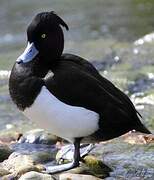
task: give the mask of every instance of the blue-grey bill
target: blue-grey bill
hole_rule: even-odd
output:
[[[24,53],[20,55],[16,61],[18,64],[23,63],[27,63],[33,60],[39,52],[38,51],[35,46],[34,43],[30,43],[28,42],[27,46],[24,52],[22,52]]]

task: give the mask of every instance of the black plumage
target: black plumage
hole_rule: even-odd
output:
[[[9,82],[9,88],[12,99],[19,109],[23,111],[27,108],[30,108],[34,103],[37,97],[41,93],[41,89],[44,85],[50,92],[53,95],[61,101],[68,105],[81,107],[90,110],[99,114],[98,129],[93,133],[84,137],[74,137],[75,150],[73,163],[69,166],[65,167],[59,166],[50,172],[55,172],[69,169],[79,165],[80,156],[79,149],[80,142],[85,139],[88,139],[97,142],[114,138],[119,136],[131,130],[134,130],[149,134],[151,132],[140,122],[140,115],[137,111],[127,95],[126,95],[109,81],[100,75],[94,66],[86,60],[78,56],[70,54],[62,54],[64,46],[64,38],[61,26],[65,27],[68,31],[68,25],[58,16],[53,12],[45,12],[37,14],[28,27],[27,32],[27,37],[29,45],[23,55],[19,57],[12,70]],[[47,74],[52,70],[53,75]]]

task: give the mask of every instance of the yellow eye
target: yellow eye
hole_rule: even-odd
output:
[[[46,38],[46,34],[42,34],[41,37],[41,38],[45,39],[43,38]]]

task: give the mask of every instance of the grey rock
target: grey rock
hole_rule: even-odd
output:
[[[29,171],[31,172],[28,172],[20,177],[19,180],[54,180],[51,175],[40,173],[33,171]]]
[[[33,129],[35,130],[31,130],[27,132],[19,139],[18,143],[29,143],[40,144],[44,144],[51,145],[56,143],[58,139],[58,137],[53,135],[52,134],[47,132],[42,129]]]
[[[42,166],[38,166],[29,155],[27,155],[16,153],[12,153],[7,160],[3,161],[2,166],[7,170],[12,173],[15,173],[19,175],[26,173],[24,172],[33,171],[31,170],[39,171],[43,170],[43,167]]]
[[[10,174],[10,172],[5,169],[1,167],[0,168],[0,177]]]
[[[63,173],[65,174],[60,174],[59,179],[60,180],[101,180],[101,179],[91,175],[76,174],[68,173]]]

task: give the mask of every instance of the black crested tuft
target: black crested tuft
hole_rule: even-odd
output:
[[[52,11],[48,14],[50,14],[50,16],[52,16],[53,23],[58,24],[66,28],[66,30],[70,30],[69,29],[68,25],[64,22],[64,20],[57,15],[54,11]]]

